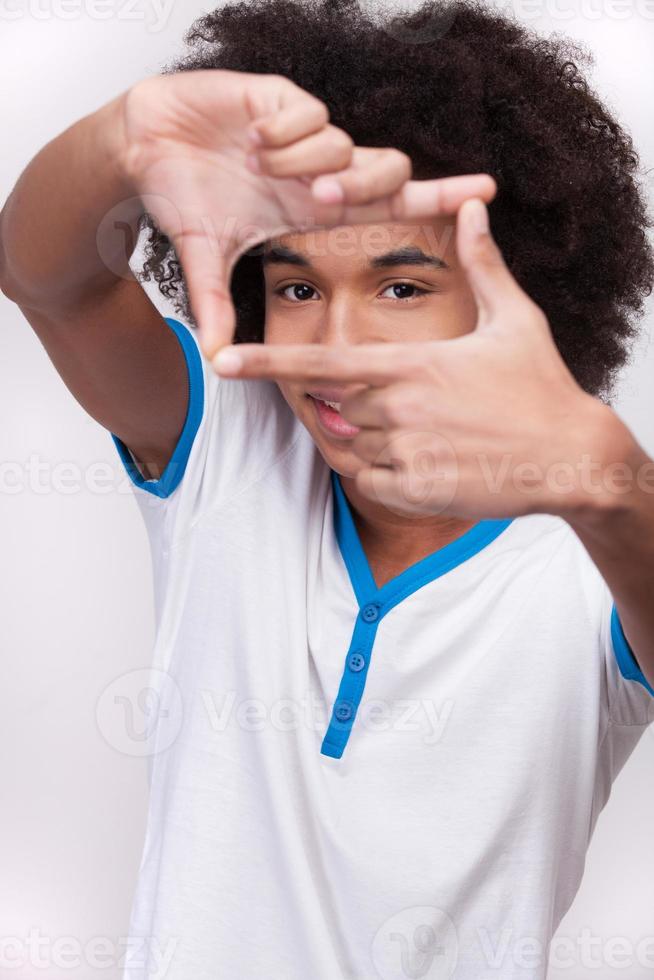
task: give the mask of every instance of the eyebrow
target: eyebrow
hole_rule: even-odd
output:
[[[387,268],[400,265],[425,266],[446,270],[450,268],[444,260],[438,256],[425,253],[422,249],[416,246],[406,246],[383,254],[372,259],[369,264],[371,268]],[[274,264],[289,264],[306,268],[311,268],[311,263],[305,256],[282,245],[274,245],[264,252],[262,261],[264,266]]]

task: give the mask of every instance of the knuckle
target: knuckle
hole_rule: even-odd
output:
[[[507,318],[541,329],[549,328],[547,318],[542,310],[534,300],[516,283],[507,296],[505,307]]]
[[[398,427],[389,429],[384,446],[383,462],[402,472],[407,472],[409,467],[409,458],[407,454],[406,443],[406,432],[402,429]]]
[[[274,143],[280,139],[282,135],[282,122],[277,115],[274,115],[257,121],[257,127],[262,136],[265,141]],[[263,159],[266,150],[259,150],[259,158]]]
[[[402,424],[405,426],[412,426],[419,425],[424,418],[425,414],[424,388],[418,389],[414,384],[405,389],[402,412]]]
[[[525,294],[526,300],[526,310],[530,320],[534,325],[542,329],[547,329],[549,332],[549,322],[547,317],[542,309],[532,298]]]
[[[476,238],[474,247],[475,259],[478,262],[493,268],[503,268],[505,264],[502,254],[500,250],[490,235],[481,235]]]
[[[371,460],[375,458],[377,451],[374,447],[368,433],[362,429],[353,436],[352,441],[352,447],[359,457],[364,459]]]
[[[388,150],[390,159],[397,167],[398,171],[401,171],[408,178],[412,173],[412,161],[408,154],[402,151],[395,149]]]
[[[276,150],[259,150],[258,157],[261,172],[269,176],[274,176],[284,177],[293,167],[293,158],[292,153],[285,149],[280,149]]]
[[[339,133],[340,133],[345,145],[352,147],[354,146],[354,139],[345,130],[339,129]]]
[[[387,422],[395,426],[401,426],[405,424],[407,417],[410,417],[410,407],[407,403],[406,394],[403,390],[392,390],[387,393],[385,400],[384,409]]]
[[[315,96],[311,95],[307,95],[308,103],[311,107],[317,121],[320,121],[324,125],[328,124],[330,116],[329,109],[325,103]]]
[[[346,169],[349,165],[351,160],[351,152],[350,148],[344,147],[340,147],[337,153],[334,154],[334,158],[331,162],[333,167],[338,170]]]
[[[262,173],[271,174],[275,169],[275,156],[273,155],[273,151],[265,149],[259,149],[257,156],[259,167]],[[266,130],[265,135],[269,140],[274,140],[276,136],[275,132],[270,128]]]
[[[373,187],[373,183],[370,175],[360,170],[352,170],[341,178],[344,185],[347,189],[350,200],[362,203],[372,193]]]
[[[334,126],[330,126],[330,132],[332,139],[332,144],[340,150],[350,153],[354,146],[354,141],[350,135],[343,130]]]

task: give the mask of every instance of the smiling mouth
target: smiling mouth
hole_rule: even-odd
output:
[[[359,427],[347,422],[340,413],[340,402],[327,401],[307,393],[306,397],[310,399],[315,407],[315,413],[321,429],[331,436],[339,438],[350,438],[360,431]]]

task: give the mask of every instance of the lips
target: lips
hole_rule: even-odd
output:
[[[336,387],[330,388],[324,388],[308,391],[307,394],[314,398],[327,402],[337,402],[340,406],[344,393],[345,389]]]
[[[358,426],[354,425],[343,418],[340,413],[340,400],[336,398],[327,399],[323,396],[330,395],[342,396],[342,390],[328,389],[307,393],[314,404],[317,419],[322,429],[333,437],[349,439],[360,431]],[[336,402],[337,408],[331,407],[330,401]]]
[[[315,396],[311,396],[315,401],[319,401],[335,411],[340,412],[341,405],[340,401],[334,401],[323,399],[316,398]]]

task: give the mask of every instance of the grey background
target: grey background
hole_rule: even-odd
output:
[[[129,672],[147,667],[154,632],[149,558],[144,528],[109,435],[73,401],[19,310],[0,295],[0,461],[12,464],[18,492],[0,492],[0,594],[2,602],[0,712],[0,937],[5,944],[0,977],[117,979],[142,841],[146,810],[146,761],[137,752],[139,739],[126,736],[125,698],[133,700],[144,675]],[[0,196],[3,201],[23,167],[47,140],[174,56],[184,30],[204,8],[194,2],[140,0],[130,8],[121,0],[95,7],[93,0],[9,0],[0,7],[0,80],[3,92]],[[654,824],[654,731],[649,729],[617,782],[591,844],[582,888],[558,932],[576,944],[585,929],[595,943],[590,962],[576,945],[572,966],[551,971],[551,978],[647,980],[654,968],[654,863],[651,828]],[[509,7],[541,32],[562,31],[585,42],[597,56],[593,82],[633,134],[642,157],[651,195],[654,139],[650,108],[654,102],[654,3],[599,0],[516,3]],[[634,362],[625,373],[617,409],[650,455],[654,455],[653,318],[651,302]],[[26,942],[31,932],[33,944],[40,937],[42,966],[32,963]],[[148,721],[133,703],[136,735]],[[623,938],[622,952],[611,965],[611,942]],[[636,944],[650,936],[649,961]],[[108,946],[80,948],[103,937]],[[29,962],[11,967],[16,956]],[[12,936],[22,947],[5,945]]]

